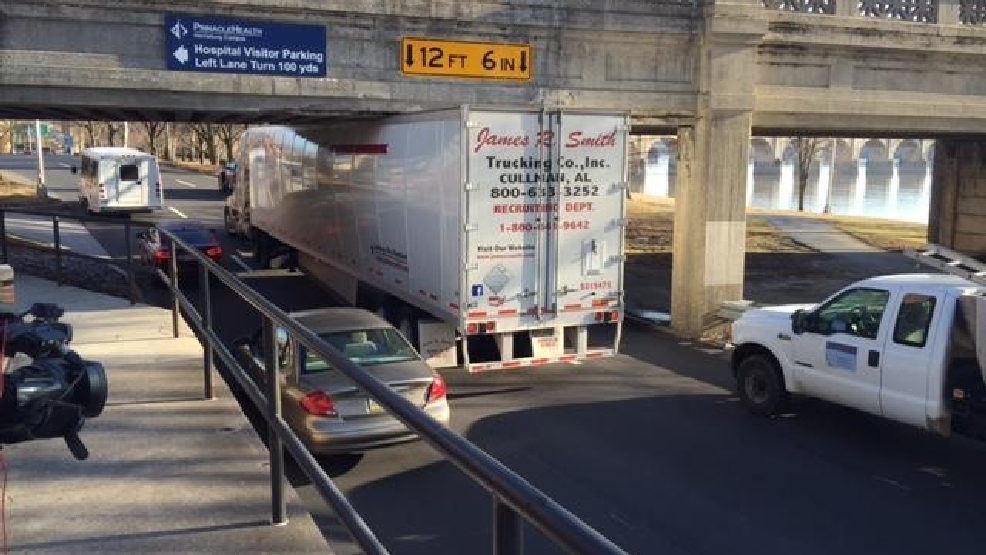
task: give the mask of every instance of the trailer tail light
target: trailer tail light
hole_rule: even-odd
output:
[[[443,377],[436,374],[427,390],[426,402],[428,403],[440,400],[445,398],[447,394],[447,386]]]
[[[316,390],[306,395],[300,400],[300,404],[307,413],[316,416],[338,416],[338,413],[330,396],[320,390]]]
[[[605,323],[618,321],[619,317],[619,310],[614,310],[609,312],[596,312],[594,315],[594,320],[597,322],[603,322]]]
[[[486,332],[491,333],[495,332],[496,329],[496,325],[494,321],[490,321],[486,323]]]
[[[467,333],[470,334],[474,334],[478,332],[478,324],[474,323],[471,323],[467,324]]]

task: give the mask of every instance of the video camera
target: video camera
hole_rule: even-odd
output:
[[[34,440],[63,437],[75,459],[82,460],[88,458],[88,452],[78,435],[86,419],[96,417],[102,413],[108,396],[108,383],[104,367],[98,362],[84,360],[67,346],[73,337],[71,324],[58,322],[65,310],[54,304],[36,303],[23,314],[0,312],[0,332],[3,336],[4,353],[7,358],[22,352],[32,359],[31,363],[3,374],[0,384],[0,446]],[[32,320],[24,320],[27,315],[33,316]]]

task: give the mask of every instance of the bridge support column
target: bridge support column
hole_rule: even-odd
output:
[[[986,255],[986,225],[983,221],[986,214],[986,139],[980,138],[964,139],[939,139],[934,150],[934,165],[930,197],[928,235],[929,242],[936,243],[970,255]]]
[[[672,280],[671,325],[678,334],[687,337],[699,337],[705,329],[707,316],[725,300],[742,300],[746,243],[746,214],[747,182],[756,69],[757,48],[767,28],[758,0],[722,0],[706,6],[700,45],[697,51],[698,99],[694,124],[678,129],[678,161],[675,190]]]
[[[746,185],[752,112],[711,113],[709,118],[700,118],[694,127],[681,127],[678,133],[679,154],[676,186],[673,249],[671,324],[680,335],[698,337],[705,327],[705,317],[724,301],[742,299],[746,240]]]

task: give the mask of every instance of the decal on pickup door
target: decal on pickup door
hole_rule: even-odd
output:
[[[857,366],[856,362],[857,352],[857,348],[851,345],[847,345],[829,341],[825,347],[825,356],[827,365],[834,368],[839,368],[847,370],[851,372],[855,372]]]

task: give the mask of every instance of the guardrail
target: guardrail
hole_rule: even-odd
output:
[[[99,262],[117,267],[125,274],[128,283],[130,303],[135,305],[138,300],[138,288],[136,282],[136,273],[152,271],[133,262],[133,250],[134,228],[148,228],[153,224],[136,222],[116,216],[80,214],[68,209],[57,211],[9,206],[0,206],[0,259],[5,263],[9,263],[9,248],[12,242],[23,248],[53,254],[55,264],[55,280],[58,285],[62,285],[64,281],[63,257],[75,257]],[[65,249],[61,235],[61,223],[67,221],[106,223],[121,226],[124,237],[125,253],[123,259],[105,258]],[[31,238],[13,241],[7,236],[7,214],[15,214],[43,218],[51,222],[52,244],[48,245],[35,243]]]
[[[282,445],[286,447],[326,502],[330,505],[364,552],[373,555],[388,555],[387,550],[281,416],[279,379],[276,369],[275,326],[281,326],[297,341],[333,365],[462,471],[493,494],[493,555],[521,555],[524,544],[521,518],[543,533],[551,541],[572,555],[627,555],[624,551],[473,443],[442,425],[366,371],[229,272],[166,230],[158,230],[172,242],[173,249],[166,278],[172,297],[174,333],[177,338],[179,311],[183,309],[204,343],[204,395],[212,399],[212,366],[214,357],[218,357],[258,408],[268,426],[272,498],[272,524],[286,523],[286,509],[283,486],[285,481]],[[262,314],[264,363],[266,375],[265,392],[247,374],[213,329],[209,283],[217,279]],[[198,263],[198,276],[203,311],[199,312],[180,289],[177,261],[178,248],[190,253]]]

